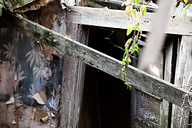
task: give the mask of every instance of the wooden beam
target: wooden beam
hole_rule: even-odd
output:
[[[115,9],[125,9],[125,6],[122,6],[122,3],[125,1],[119,0],[88,0],[90,1],[105,7],[107,7]],[[134,8],[138,8],[139,5],[140,8],[143,4],[144,5],[147,7],[147,11],[155,11],[158,7],[156,4],[149,2],[150,3],[146,2],[142,2],[137,6],[135,3],[129,3],[132,4]]]
[[[73,7],[68,7],[67,10],[67,22],[75,23],[85,25],[96,26],[114,28],[127,29],[130,24],[131,24],[131,20],[127,17],[124,11],[118,10],[106,9],[102,8],[98,8],[80,7],[75,6]],[[173,21],[170,19],[167,25],[166,31],[164,31],[168,34],[188,35],[192,35],[192,25],[191,27],[192,21],[192,17],[187,17],[185,21],[183,21],[182,16],[176,16]],[[142,18],[141,23],[142,23],[141,28],[144,31],[150,31],[152,26],[153,20],[155,13],[148,13]]]
[[[0,22],[3,25],[11,26],[10,25],[20,32],[32,38],[40,41],[51,47],[52,47],[85,63],[91,66],[111,75],[119,79],[122,79],[121,74],[121,70],[122,66],[120,61],[96,50],[89,47],[69,38],[68,36],[62,35],[44,27],[38,24],[24,18],[23,17],[10,14],[6,13],[6,16],[4,12],[2,19],[1,17]],[[125,70],[126,76],[126,80],[129,82],[138,89],[142,91],[147,92],[160,97],[167,100],[168,101],[179,106],[181,106],[183,101],[183,97],[187,94],[187,91],[181,88],[177,88],[177,87],[170,83],[153,76],[150,75],[138,69],[131,66],[130,65],[126,71]]]

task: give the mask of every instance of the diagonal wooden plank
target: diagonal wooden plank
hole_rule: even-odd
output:
[[[127,17],[124,11],[118,10],[106,9],[102,8],[98,8],[80,7],[75,6],[73,7],[68,7],[67,10],[67,22],[69,22],[86,25],[94,26],[107,27],[112,28],[116,28],[127,29],[130,24],[131,24],[131,20]],[[192,21],[192,17],[187,17],[184,23],[182,17],[183,16],[176,16],[173,21],[171,20],[167,23],[167,27],[165,33],[171,34],[186,35],[192,35],[192,25],[191,27]],[[148,13],[142,18],[141,23],[141,29],[144,31],[150,31],[151,29],[151,27],[155,13]]]
[[[121,61],[120,61],[96,50],[89,47],[67,37],[67,36],[59,34],[38,24],[24,18],[20,16],[7,13],[4,12],[3,15],[0,20],[0,24],[15,28],[18,31],[32,38],[40,41],[51,47],[52,47],[85,63],[91,66],[111,75],[119,79],[121,79],[121,66],[122,68]],[[126,80],[129,82],[138,89],[142,91],[147,92],[160,97],[170,102],[179,106],[181,106],[183,101],[183,97],[187,94],[187,91],[181,88],[177,88],[177,87],[170,83],[153,76],[150,75],[138,69],[131,66],[130,65],[126,71],[125,70],[126,76]]]

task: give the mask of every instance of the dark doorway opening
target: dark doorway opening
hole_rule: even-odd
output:
[[[82,128],[127,128],[131,127],[131,91],[128,90],[122,81],[111,76],[103,72],[93,68],[89,66],[86,66],[85,79],[83,97],[81,111],[80,122],[79,127]],[[123,46],[125,42],[125,31],[121,30],[115,30],[113,35],[109,37],[113,44],[104,38],[108,37],[111,34],[112,30],[90,28],[89,42],[89,46],[100,51],[109,55],[117,59],[121,60],[123,53],[124,52],[113,45]]]

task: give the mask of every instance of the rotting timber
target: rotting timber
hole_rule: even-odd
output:
[[[44,27],[38,24],[26,19],[21,16],[15,14],[11,14],[4,11],[0,21],[1,24],[15,29],[20,32],[28,36],[33,39],[40,41],[45,44],[56,49],[81,61],[91,66],[109,74],[119,79],[123,79],[121,77],[121,61],[115,59],[109,56],[89,47],[71,39],[64,35],[62,35]],[[189,93],[185,90],[177,87],[170,83],[153,76],[150,75],[138,69],[131,66],[130,65],[126,71],[125,70],[126,76],[126,80],[129,82],[138,89],[142,91],[147,92],[160,97],[170,102],[179,106],[181,106],[182,105],[184,96]],[[185,104],[188,105],[188,103]],[[188,109],[190,108],[185,108]]]

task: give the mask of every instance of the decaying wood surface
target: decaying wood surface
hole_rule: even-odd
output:
[[[167,45],[166,44],[165,57],[164,72],[164,80],[165,80],[171,83],[173,78],[172,79],[173,75],[173,67],[174,69],[173,65],[174,61],[173,58],[174,50],[173,52],[174,48],[173,49],[174,45],[174,38],[172,37],[169,41]],[[162,109],[161,117],[162,121],[161,119],[161,124],[162,128],[169,128],[170,126],[170,115],[171,111],[170,113],[171,110],[170,109],[171,103],[170,103],[167,101],[163,99],[162,104],[161,110]]]
[[[109,56],[89,47],[60,34],[53,31],[33,22],[23,18],[19,16],[16,16],[4,13],[3,17],[0,21],[1,24],[14,27],[15,29],[24,34],[32,38],[40,41],[56,49],[61,51],[66,54],[71,56],[89,65],[109,74],[119,79],[122,79],[121,74],[121,61],[117,60],[116,59]],[[167,100],[168,101],[179,106],[181,106],[183,101],[183,97],[187,94],[187,91],[181,88],[179,88],[170,83],[150,75],[138,69],[131,66],[130,65],[126,71],[125,70],[126,76],[126,80],[131,83],[131,84],[137,88],[142,91],[148,92],[152,94],[160,97]],[[16,22],[11,22],[14,21]]]
[[[134,105],[132,107],[133,110],[131,110],[132,112],[132,117],[134,117],[132,120],[132,127],[136,128],[147,127],[151,127],[149,128],[155,127],[159,127],[164,125],[162,113],[162,99],[156,96],[149,94],[151,93],[142,92],[133,88],[132,91],[132,100],[131,98],[132,103],[130,104]],[[157,63],[153,65],[150,65],[149,68],[148,73],[155,76],[160,77],[162,80],[163,74],[163,59],[164,57],[162,53],[162,56],[160,56]],[[143,47],[141,50],[141,54],[143,51]]]
[[[14,12],[24,13],[25,12],[33,10],[37,10],[44,6],[45,6],[50,3],[54,1],[55,0],[34,0],[36,1],[32,2],[26,6],[19,8],[15,9]]]
[[[68,55],[64,55],[64,59],[63,78],[61,93],[60,108],[59,114],[60,112],[60,123],[59,127],[62,128],[64,127],[69,128],[74,128],[78,127],[78,125],[80,114],[80,108],[82,99],[84,80],[85,68],[85,64],[76,59],[71,57]],[[67,32],[66,30],[66,34],[72,35],[71,39],[72,38],[78,41],[80,41],[83,35],[84,34],[81,35],[82,28],[80,25],[68,24],[66,26]]]
[[[127,29],[130,24],[131,24],[131,20],[126,15],[124,11],[118,10],[114,10],[103,8],[99,8],[79,7],[73,7],[69,6],[67,10],[67,17],[72,17],[69,19],[67,18],[67,22],[70,22],[84,25],[97,26],[103,27],[116,28]],[[171,34],[186,35],[192,35],[192,26],[191,28],[192,21],[192,17],[190,17],[190,16],[186,18],[185,22],[183,22],[182,16],[176,16],[173,21],[171,20],[167,23],[167,27],[165,31],[165,33]],[[155,15],[154,13],[147,13],[146,15],[142,17],[141,22],[142,23],[140,28],[144,31],[149,31],[151,30],[151,26]]]
[[[56,128],[57,126],[57,124],[56,113],[54,113],[44,110],[37,108],[27,106],[23,105],[22,105],[19,107],[17,109],[15,104],[10,104],[0,103],[0,110],[1,110],[0,114],[0,126],[2,126],[4,124],[1,124],[1,123],[5,122],[3,127],[8,126],[12,128],[51,128]],[[47,119],[48,116],[48,120],[43,120],[46,119]]]
[[[178,88],[183,88],[187,90],[188,90],[191,85],[192,79],[192,57],[191,53],[192,51],[192,47],[191,43],[192,41],[192,37],[190,36],[183,36],[181,41],[180,48],[179,48],[177,60],[176,67],[175,84],[176,84]],[[174,105],[173,104],[172,121],[172,127],[174,128],[178,127],[187,128],[189,123],[189,111],[186,110],[178,106]],[[182,107],[192,107],[190,106],[185,106],[185,105]],[[186,98],[186,102],[188,102],[187,96]]]
[[[90,1],[105,7],[105,6],[110,8],[117,9],[125,9],[125,8],[123,5],[122,7],[122,3],[126,1],[120,0],[89,0],[88,2]],[[144,5],[146,6],[148,11],[155,11],[158,7],[157,5],[152,2],[145,2],[145,0],[140,0],[140,4],[138,5],[139,7],[143,5]],[[134,5],[134,8],[137,8],[137,5],[134,3],[131,4]]]
[[[58,112],[59,114],[58,127],[63,128],[77,128],[78,126],[80,115],[80,110],[82,96],[83,92],[84,82],[85,64],[77,59],[73,58],[68,55],[62,55],[64,59],[63,64],[63,73],[61,89],[60,103],[59,108],[60,108]],[[40,23],[48,28],[50,28],[55,31],[63,35],[67,35],[71,38],[77,41],[84,43],[86,43],[87,38],[86,37],[87,32],[85,28],[81,25],[69,23],[64,22],[66,17],[66,16],[61,14],[65,14],[65,10],[61,10],[59,1],[54,1],[54,4],[51,4],[41,9]],[[44,56],[50,55],[47,57],[54,55],[54,53],[57,53],[56,50],[51,48],[44,44],[43,45],[44,53],[49,53]],[[51,17],[54,15],[56,15],[55,21],[53,21]],[[75,3],[75,1],[73,0],[71,1],[67,1],[70,2]]]
[[[61,91],[61,97],[60,104],[59,117],[60,115],[59,126],[61,128],[77,128],[79,123],[80,114],[82,97],[83,93],[84,81],[85,68],[85,64],[82,62],[68,55],[64,55],[63,74],[63,79]],[[53,28],[55,31],[59,31],[63,34],[70,35],[71,38],[75,40],[79,41],[85,44],[87,39],[86,36],[87,36],[86,29],[84,28],[80,25],[74,24],[70,24],[72,23],[66,24],[65,22],[61,25],[56,23],[57,21],[56,21],[54,25]],[[60,15],[60,19],[66,18],[62,16],[64,15]],[[61,28],[65,27],[66,31]]]

